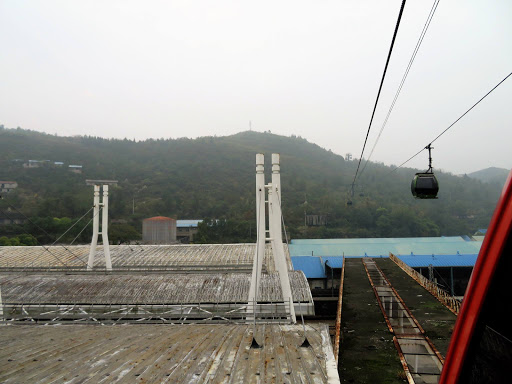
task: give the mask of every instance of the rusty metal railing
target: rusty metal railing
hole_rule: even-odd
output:
[[[389,258],[406,273],[428,291],[439,301],[449,309],[453,314],[458,315],[460,308],[462,304],[461,301],[455,298],[447,292],[441,288],[434,282],[431,281],[405,263],[396,256],[391,253],[390,254]]]
[[[437,383],[444,361],[442,357],[425,333],[423,329],[393,286],[372,258],[363,258],[362,261],[379,306],[390,331],[393,335],[393,339],[406,377],[409,384],[420,383]]]
[[[340,346],[341,322],[342,306],[343,288],[344,284],[345,264],[345,257],[343,257],[341,276],[339,292],[339,296],[337,308],[337,313],[335,327],[335,335],[334,352],[336,364],[338,363],[338,359]]]

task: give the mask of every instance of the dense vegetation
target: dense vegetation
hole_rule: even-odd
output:
[[[376,163],[370,163],[358,183],[354,197],[349,197],[350,185],[357,165],[300,137],[284,137],[269,133],[246,132],[226,137],[204,137],[196,139],[151,139],[140,142],[89,137],[62,137],[19,129],[6,129],[0,126],[0,180],[15,180],[20,186],[0,200],[0,215],[16,208],[33,221],[23,226],[0,226],[0,236],[15,237],[25,233],[33,234],[40,243],[51,243],[90,209],[92,202],[92,188],[85,185],[85,179],[117,179],[120,183],[111,189],[109,217],[113,220],[110,237],[114,243],[140,238],[142,218],[160,215],[184,219],[210,218],[209,224],[202,225],[197,239],[204,242],[224,242],[255,241],[254,174],[255,153],[265,153],[267,175],[270,175],[270,153],[281,153],[283,193],[283,209],[288,235],[293,238],[433,236],[471,234],[478,228],[485,228],[488,224],[501,189],[500,183],[485,183],[465,176],[461,177],[445,173],[438,173],[441,188],[438,201],[415,200],[410,193],[409,184],[415,170],[404,168],[390,174],[392,168]],[[305,214],[327,216],[327,226],[305,226]],[[71,242],[90,219],[89,215],[58,241]],[[22,164],[30,159],[52,161],[39,168],[27,169]],[[83,174],[72,174],[66,167],[70,164],[83,165]],[[75,242],[86,242],[90,237],[90,228],[86,228]],[[56,161],[64,162],[64,168],[51,165]],[[349,198],[354,204],[346,205]]]

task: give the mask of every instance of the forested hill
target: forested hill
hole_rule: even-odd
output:
[[[469,177],[483,181],[483,182],[498,183],[504,184],[509,174],[510,170],[502,168],[491,167],[485,169],[474,172],[468,174]]]
[[[222,234],[212,232],[204,234],[204,241],[254,241],[254,192],[255,154],[259,152],[266,154],[266,174],[270,177],[270,156],[273,152],[281,154],[283,210],[287,228],[292,237],[365,237],[454,235],[469,234],[488,225],[502,185],[439,172],[440,191],[438,201],[415,200],[410,194],[410,181],[416,170],[402,169],[390,174],[391,168],[371,162],[358,182],[352,205],[347,205],[351,183],[357,164],[298,137],[285,137],[269,133],[245,132],[226,137],[213,137],[149,140],[138,142],[127,140],[112,140],[93,137],[62,137],[19,129],[6,129],[0,126],[0,180],[14,180],[20,185],[16,190],[5,195],[9,202],[31,217],[79,218],[92,205],[92,189],[85,185],[85,179],[118,179],[120,184],[112,189],[110,204],[110,217],[115,220],[125,220],[139,230],[142,218],[158,215],[187,219],[207,218],[228,220],[224,228],[217,228]],[[324,215],[327,219],[327,226],[304,226],[305,215]],[[51,160],[39,168],[27,169],[22,165],[29,160]],[[68,164],[83,165],[83,174],[72,174],[67,168]],[[0,210],[5,211],[8,203],[0,200]],[[64,163],[64,168],[52,165],[55,161]],[[135,215],[131,204],[135,201]]]

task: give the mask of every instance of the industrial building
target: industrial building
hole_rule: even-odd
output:
[[[367,377],[376,373],[393,379],[388,382],[402,382],[397,373],[402,369],[393,341],[393,335],[385,326],[361,258],[347,258],[343,296],[343,316],[336,316],[337,299],[330,303],[330,321],[324,313],[317,313],[323,321],[315,320],[315,307],[324,303],[309,286],[306,277],[312,270],[304,268],[306,275],[299,269],[301,261],[316,259],[317,273],[326,275],[345,266],[335,257],[289,256],[286,244],[287,266],[298,325],[288,325],[276,305],[283,298],[270,244],[265,247],[259,306],[268,305],[265,323],[247,324],[245,314],[257,244],[211,244],[207,245],[111,245],[112,271],[105,274],[104,248],[98,246],[92,273],[85,270],[89,246],[15,247],[0,247],[0,281],[3,319],[8,324],[47,324],[44,328],[26,325],[5,328],[0,336],[6,360],[0,363],[0,380],[6,382],[28,377],[45,382],[56,380],[76,381],[87,376],[90,383],[103,379],[130,382],[139,378],[151,382],[186,380],[221,382],[287,382],[339,383],[336,366],[344,379]],[[445,355],[455,317],[441,303],[388,258],[373,258],[405,302],[424,333],[429,335],[436,351]],[[344,339],[335,350],[335,319],[341,320],[340,329]],[[403,339],[405,357],[414,357],[414,352]],[[46,371],[39,365],[42,360],[49,362],[53,368]],[[89,364],[76,365],[80,355],[86,358]],[[32,351],[40,351],[37,360],[28,357]],[[340,275],[334,279],[334,286],[339,287],[342,280]],[[251,348],[253,339],[264,348]],[[305,315],[305,325],[301,326],[300,315]],[[184,359],[183,365],[179,370],[176,362]],[[363,372],[356,369],[362,364],[366,366]],[[301,346],[307,337],[309,347]],[[382,363],[386,368],[375,371]],[[333,289],[338,300],[339,289]],[[435,366],[427,360],[426,366]],[[91,324],[104,324],[96,328]]]
[[[172,218],[160,216],[149,218],[143,220],[142,231],[142,240],[144,244],[171,244],[176,243],[177,239],[177,233],[176,220]]]
[[[386,383],[437,383],[460,304],[458,300],[449,292],[424,274],[423,268],[450,268],[470,266],[482,243],[459,237],[437,238],[294,240],[287,246],[281,238],[279,156],[272,155],[272,183],[266,185],[263,173],[264,156],[257,155],[257,244],[164,244],[177,236],[176,220],[160,216],[145,220],[145,230],[152,245],[108,245],[108,185],[98,180],[94,183],[93,235],[91,246],[60,246],[0,247],[0,317],[2,325],[7,325],[0,334],[0,343],[5,346],[0,361],[0,382],[123,382],[304,383],[340,383],[340,375],[343,382]],[[104,207],[100,233],[99,206]],[[97,246],[98,234],[103,236],[103,245]]]
[[[303,270],[314,294],[323,295],[338,288],[343,258],[363,257],[386,258],[393,254],[426,277],[435,281],[454,296],[462,296],[469,280],[472,268],[475,264],[482,242],[464,236],[454,236],[450,237],[394,238],[342,239],[307,239],[291,240],[289,247],[292,262],[296,270]]]
[[[295,319],[315,315],[311,293],[303,272],[293,270],[287,247],[279,239],[281,223],[277,189],[269,190],[270,234],[273,240],[267,244],[264,236],[255,244],[178,245],[162,244],[176,240],[176,221],[165,216],[144,220],[145,240],[160,244],[110,246],[108,240],[108,184],[95,180],[94,185],[93,232],[91,246],[0,247],[0,314],[3,324],[16,324],[0,334],[0,341],[5,347],[0,365],[0,382],[36,381],[97,382],[103,381],[271,383],[275,382],[300,383],[340,383],[328,328],[325,324],[306,325]],[[259,214],[265,214],[265,204],[259,204]],[[265,218],[258,232],[265,233]],[[104,244],[97,246],[99,234]],[[99,211],[103,206],[101,226]]]
[[[196,220],[177,220],[177,240],[183,243],[189,243],[194,241],[194,238],[198,231],[198,224],[202,222],[203,220],[194,219]]]

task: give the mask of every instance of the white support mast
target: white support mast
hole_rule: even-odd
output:
[[[94,185],[93,218],[93,232],[88,261],[87,270],[92,270],[94,262],[96,251],[98,239],[99,229],[99,215],[100,205],[99,201],[100,197],[100,185]]]
[[[108,185],[103,185],[103,199],[102,203],[103,207],[102,212],[102,229],[101,233],[103,242],[104,253],[107,272],[112,270],[112,265],[109,246],[108,231]]]
[[[252,275],[248,301],[248,313],[257,312],[258,293],[260,288],[262,267],[265,253],[265,245],[267,240],[271,242],[271,246],[275,268],[279,275],[283,296],[283,301],[285,306],[285,310],[289,313],[291,322],[296,323],[295,313],[288,273],[288,267],[284,250],[282,236],[282,218],[280,188],[280,175],[279,154],[272,154],[272,183],[265,185],[264,166],[264,158],[263,154],[256,154],[256,201],[257,241],[255,255],[253,263]],[[265,213],[266,209],[265,202],[266,190],[268,192],[269,232],[269,238],[266,237],[266,220]],[[247,317],[249,321],[255,319]]]
[[[294,308],[290,282],[289,280],[288,269],[283,243],[282,234],[282,222],[281,197],[280,161],[280,154],[272,154],[272,179],[271,188],[269,191],[269,225],[271,242],[274,259],[275,269],[278,271],[283,295],[284,302],[290,304],[290,314],[292,322],[296,322],[295,312]]]
[[[265,254],[266,226],[265,203],[265,187],[264,164],[264,154],[256,154],[256,222],[257,240],[255,254],[253,264],[252,275],[248,301],[248,312],[252,313],[255,309],[261,281],[261,274],[264,256]]]
[[[111,180],[86,180],[86,184],[94,186],[93,217],[93,232],[89,255],[87,266],[87,270],[92,271],[93,267],[97,248],[98,236],[101,235],[102,239],[105,259],[106,271],[112,271],[112,264],[110,254],[108,234],[108,190],[109,192],[108,184],[117,184],[117,181]],[[100,207],[102,207],[102,220],[101,233],[99,230],[99,215]],[[102,186],[103,192],[103,197],[100,203],[100,190]]]

